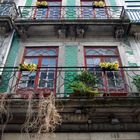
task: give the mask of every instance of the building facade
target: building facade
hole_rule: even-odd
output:
[[[0,53],[0,63],[1,67],[0,80],[0,94],[11,94],[10,98],[26,100],[31,92],[38,97],[42,96],[47,97],[52,91],[58,102],[61,101],[64,107],[63,111],[58,109],[62,117],[62,125],[56,128],[56,137],[50,138],[46,135],[42,135],[42,139],[46,138],[51,139],[71,139],[96,140],[100,139],[119,140],[127,139],[128,140],[136,140],[140,139],[140,111],[139,107],[140,85],[140,71],[139,73],[140,59],[139,25],[140,19],[139,12],[140,6],[138,1],[127,0],[104,0],[102,5],[94,5],[93,3],[100,1],[86,0],[47,0],[47,6],[42,7],[36,6],[36,0],[16,0],[10,1],[4,0],[0,5],[1,33],[0,38],[1,42]],[[13,120],[9,122],[5,130],[6,134],[2,138],[6,140],[12,137],[18,139],[19,133],[14,134],[11,132],[19,132],[22,122],[24,110],[22,112],[17,106],[17,110],[13,111],[17,103],[13,103],[13,110],[11,111],[14,115]],[[96,83],[89,89],[83,85],[77,85],[85,95],[73,96],[75,94],[80,92],[70,86],[74,81],[75,76],[83,71],[88,71],[96,77]],[[117,63],[120,67],[116,69],[102,69],[99,64],[107,62],[112,65]],[[21,69],[20,64],[34,64],[38,67],[35,70]],[[92,90],[91,94],[98,94],[93,96],[87,97],[87,90]],[[19,100],[17,105],[21,105]]]

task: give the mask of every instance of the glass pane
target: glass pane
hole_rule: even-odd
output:
[[[81,13],[82,11],[82,18],[83,16],[85,20],[86,17],[86,19],[90,19],[93,18],[93,12],[94,14],[93,9],[92,7],[85,7],[88,6],[92,6],[93,1],[92,3],[92,1],[88,2],[84,2],[86,1],[82,2],[82,7],[83,5],[82,9]]]
[[[42,63],[41,67],[56,67],[56,58],[44,58],[42,59]]]
[[[40,78],[39,83],[39,87],[41,87],[50,88],[51,86],[51,88],[54,87],[54,80],[55,76],[54,78],[55,74],[55,71],[54,70],[50,70],[46,69],[47,70],[43,69],[45,70],[41,70],[39,76],[39,80]]]
[[[40,78],[39,83],[39,87],[52,88],[54,88],[54,84],[55,74],[55,68],[42,68],[39,75],[39,80]],[[41,67],[56,67],[56,58],[43,58],[42,61]]]
[[[51,6],[57,6],[55,7],[49,7],[48,16],[49,19],[56,19],[60,18],[61,14],[61,10],[59,6],[61,5],[61,2],[48,2],[48,5]]]
[[[37,48],[39,49],[30,49],[28,48],[26,52],[25,56],[56,56],[56,49],[46,49],[48,48],[44,49],[46,48],[41,49]]]
[[[28,58],[30,59],[25,59],[24,62],[28,64],[36,64],[37,66],[38,62],[38,59],[36,58]]]
[[[95,17],[99,19],[106,19],[107,17],[106,9],[104,8],[95,8],[94,11],[95,9],[94,14],[95,12]]]
[[[87,65],[93,67],[99,66],[101,60],[99,59],[101,58],[87,58]]]
[[[107,57],[103,59],[105,60],[103,61],[108,62],[116,62],[114,61],[119,62],[117,56],[116,58],[114,57]]]
[[[93,48],[95,49],[92,48],[90,49],[86,49],[86,55],[90,55],[88,56],[93,55],[93,56],[96,55],[116,55],[116,49],[114,48],[115,49],[111,48]]]
[[[96,71],[95,74],[97,78],[97,87],[100,88],[104,88],[104,79],[102,75],[102,71]]]
[[[123,78],[121,72],[115,71],[113,72],[109,71],[111,72],[107,72],[108,87],[109,88],[113,88],[113,90],[119,90],[117,89],[123,88],[124,90],[125,84],[124,86],[125,83]]]
[[[34,14],[34,17],[37,19],[46,19],[47,11],[48,13],[48,8],[37,8]]]
[[[21,75],[21,77],[19,83],[19,87],[22,88],[28,87],[29,88],[33,88],[35,86],[35,82],[36,72],[30,72],[26,71],[28,72],[24,71],[23,71]]]

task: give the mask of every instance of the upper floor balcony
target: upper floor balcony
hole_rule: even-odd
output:
[[[42,7],[30,6],[21,6],[19,7],[20,15],[16,20],[17,24],[20,24],[20,21],[23,21],[22,25],[23,24],[27,24],[25,23],[32,24],[74,24],[113,24],[117,23],[116,24],[123,20],[124,22],[126,18],[124,12],[124,7],[122,6],[106,6],[102,8],[95,8],[92,6],[51,6],[40,8]]]
[[[20,6],[19,9],[20,16],[16,19],[15,23],[19,30],[24,29],[24,32],[27,32],[29,28],[34,26],[36,28],[39,26],[48,26],[53,25],[56,29],[61,30],[65,30],[66,28],[66,32],[68,32],[68,28],[72,28],[74,25],[73,29],[69,29],[72,30],[79,29],[79,25],[80,26],[81,32],[85,32],[88,27],[92,28],[93,24],[95,28],[101,25],[105,26],[109,26],[113,27],[113,30],[119,27],[119,29],[123,29],[125,33],[127,32],[128,28],[129,21],[125,13],[124,7],[122,6],[106,6],[102,8],[96,8],[92,6],[51,6],[40,8],[42,7],[30,6]]]
[[[17,9],[15,3],[11,2],[8,3],[4,2],[2,3],[0,3],[0,25],[1,29],[3,29],[7,31],[8,31],[12,29],[13,29],[13,22],[18,15]]]
[[[126,12],[131,22],[134,24],[140,23],[140,15],[139,14],[140,10],[138,9],[126,9]]]
[[[140,131],[140,108],[139,110],[140,102],[140,71],[139,67],[121,67],[117,70],[102,69],[98,67],[39,67],[33,70],[26,68],[27,69],[11,68],[6,68],[6,66],[1,77],[0,91],[1,93],[0,99],[1,107],[1,112],[4,111],[9,112],[10,116],[12,113],[12,118],[7,120],[8,124],[5,128],[7,132],[18,132],[25,129],[31,131],[35,128],[29,128],[30,121],[32,122],[32,116],[34,119],[39,115],[40,119],[37,121],[41,120],[40,125],[43,123],[44,114],[40,114],[41,107],[44,103],[46,110],[49,104],[47,101],[47,98],[52,91],[57,99],[55,100],[58,112],[60,113],[62,118],[62,122],[61,126],[57,127],[55,131],[62,132],[103,132],[101,131],[107,132],[118,131],[116,132],[131,131]],[[3,114],[1,120],[1,124],[3,124],[7,114]],[[49,112],[45,111],[45,114]],[[31,117],[30,119],[27,117]],[[54,104],[54,97],[53,102]]]
[[[140,21],[140,16],[139,12],[140,14],[140,9],[126,9],[126,12],[130,20],[131,24],[131,32],[130,30],[131,34],[132,35],[136,38],[134,39],[139,39],[140,35],[140,31],[139,27]]]

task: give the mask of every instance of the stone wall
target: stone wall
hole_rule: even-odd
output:
[[[108,133],[110,132],[106,133],[105,132],[103,133],[61,133],[51,134],[53,135],[49,134],[48,135],[46,134],[42,134],[40,138],[40,140],[47,140],[45,139],[50,140],[140,140],[140,133],[138,132],[120,132]],[[24,139],[28,139],[28,135],[24,134],[21,134],[23,135],[17,133],[11,134],[12,133],[8,133],[6,134],[5,134],[2,140],[10,140],[8,139],[13,140]]]

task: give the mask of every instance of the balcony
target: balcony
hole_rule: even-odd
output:
[[[140,14],[139,16],[140,10],[138,9],[126,9],[126,12],[130,20],[131,24],[131,35],[132,35],[136,38],[134,39],[139,39],[140,35],[139,22],[140,24]]]
[[[1,92],[6,94],[1,94],[1,104],[3,100],[3,96],[5,100],[5,105],[8,105],[13,116],[11,120],[8,121],[8,125],[5,129],[6,132],[18,132],[22,129],[22,125],[24,122],[27,111],[28,105],[28,101],[31,100],[33,112],[37,112],[38,108],[38,104],[40,100],[47,98],[51,91],[56,95],[56,103],[58,111],[61,114],[63,122],[61,126],[57,126],[56,131],[59,132],[114,132],[129,132],[140,131],[140,91],[135,81],[134,83],[134,78],[137,78],[140,74],[140,67],[122,67],[117,71],[113,71],[103,70],[98,67],[92,67],[88,68],[82,67],[59,67],[55,68],[51,67],[36,68],[38,69],[35,71],[19,71],[18,68],[5,68],[1,77],[1,84],[0,88]],[[90,96],[83,91],[84,94],[78,94],[80,93],[73,90],[68,86],[74,81],[74,77],[79,73],[85,69],[89,71],[91,75],[97,76],[97,82],[94,86],[94,89],[96,89],[97,93],[96,95]],[[34,95],[31,97],[30,95]]]
[[[18,14],[17,9],[15,3],[12,2],[8,3],[4,2],[6,3],[0,3],[0,26],[2,30],[4,27],[4,30],[9,31],[13,29],[13,22],[17,16]]]
[[[140,23],[140,15],[139,14],[140,10],[138,9],[126,9],[126,12],[131,22],[134,24]]]
[[[129,97],[140,96],[139,90],[140,88],[136,88],[137,85],[133,82],[135,77],[139,77],[140,73],[140,71],[139,67],[122,67],[117,71],[103,70],[99,67],[43,67],[39,68],[35,71],[30,71],[26,70],[20,71],[20,70],[16,68],[12,68],[8,67],[9,68],[4,68],[4,71],[2,72],[1,79],[1,83],[0,87],[1,87],[0,93],[8,91],[10,93],[23,92],[33,91],[34,93],[38,93],[41,91],[46,92],[46,94],[50,94],[51,91],[55,93],[56,97],[69,97],[73,94],[73,90],[69,88],[71,87],[69,86],[73,81],[74,83],[74,78],[77,74],[87,70],[96,77],[96,82],[94,86],[98,91],[99,96],[122,96]]]
[[[103,8],[94,8],[91,6],[49,6],[45,8],[40,8],[33,6],[20,6],[19,8],[20,14],[18,18],[16,19],[15,23],[19,30],[25,30],[22,32],[27,32],[29,28],[33,26],[37,29],[37,26],[48,26],[50,29],[50,26],[54,26],[54,28],[60,30],[65,29],[67,33],[68,32],[70,32],[67,30],[72,30],[80,28],[81,29],[85,32],[88,27],[92,28],[93,24],[95,29],[96,28],[101,25],[104,26],[109,26],[113,27],[113,30],[117,28],[118,26],[122,28],[123,28],[124,32],[127,32],[128,28],[129,21],[126,16],[124,9],[124,7],[120,6],[107,6]],[[73,25],[73,29],[71,29],[72,27]]]

